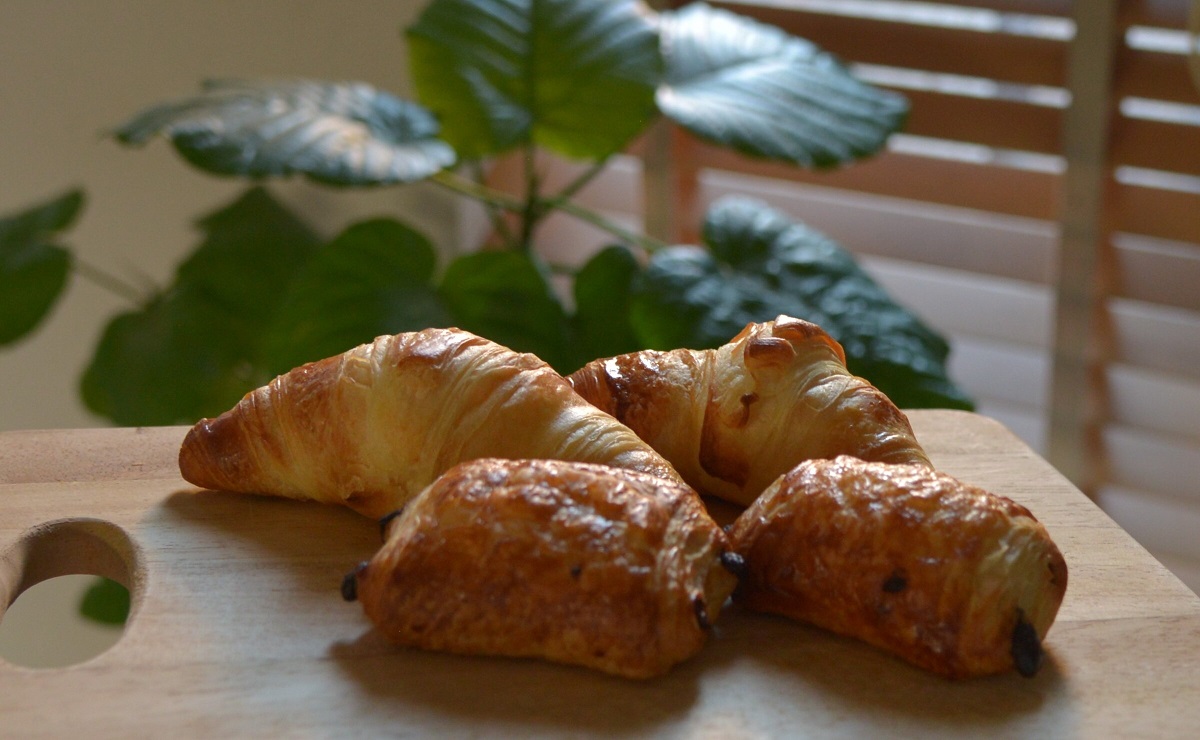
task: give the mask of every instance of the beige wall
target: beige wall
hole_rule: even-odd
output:
[[[420,0],[356,0],[350,4],[325,0],[11,0],[0,4],[0,213],[9,214],[78,185],[87,190],[88,207],[67,240],[85,259],[135,281],[168,282],[175,265],[197,241],[191,220],[233,199],[246,184],[201,174],[182,163],[165,142],[157,141],[141,151],[123,148],[103,134],[146,105],[192,93],[203,78],[306,76],[331,80],[362,80],[407,95],[405,50],[400,31],[424,5]],[[77,278],[38,334],[0,352],[0,430],[103,425],[79,404],[77,384],[107,318],[126,304],[94,285]],[[276,191],[329,234],[357,217],[403,214],[450,250],[456,238],[457,202],[423,185],[372,191],[340,191],[291,182]]]

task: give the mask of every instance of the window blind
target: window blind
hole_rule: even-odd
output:
[[[1188,0],[963,0],[935,3],[877,0],[733,0],[709,3],[780,27],[841,56],[862,79],[906,94],[913,108],[906,128],[877,156],[836,170],[815,172],[747,158],[706,144],[663,123],[579,196],[591,205],[671,240],[694,241],[705,205],[728,192],[753,195],[824,232],[852,251],[893,296],[947,336],[952,343],[951,376],[976,399],[980,412],[1000,420],[1059,468],[1194,590],[1200,590],[1200,376],[1200,92],[1189,73]],[[569,246],[566,259],[584,259],[591,234],[573,221],[553,220],[541,235],[543,243]],[[557,163],[565,180],[572,165]]]

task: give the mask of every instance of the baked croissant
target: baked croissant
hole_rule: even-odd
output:
[[[184,479],[205,488],[341,503],[376,518],[397,508],[457,462],[483,457],[564,459],[607,464],[680,480],[671,466],[627,428],[578,397],[566,381],[541,360],[458,329],[430,329],[380,338],[336,356],[298,367],[246,395],[236,406],[214,419],[202,419],[185,435],[178,462]]]
[[[593,361],[569,376],[573,388],[583,397],[627,425],[674,465],[683,478],[698,491],[747,505],[776,478],[803,460],[847,454],[869,460],[931,466],[906,417],[883,392],[847,371],[843,348],[816,324],[781,315],[772,322],[748,325],[724,347],[707,350],[644,351]]]
[[[730,562],[725,534],[706,514],[698,497],[688,487],[650,475],[598,465],[548,460],[481,460],[464,463],[449,470],[385,525],[386,542],[375,556],[345,578],[343,596],[361,601],[366,615],[387,638],[401,645],[465,654],[531,657],[584,666],[633,679],[661,675],[702,648],[709,627],[737,582],[722,562]]]
[[[745,559],[745,572],[734,599],[752,609],[780,614],[868,642],[932,672],[958,678],[1015,670],[1031,677],[1042,663],[1042,643],[1056,615],[1067,586],[1066,562],[1043,526],[1021,505],[922,466],[870,463],[844,456],[831,460],[808,460],[780,478],[740,515],[729,530],[734,550]]]

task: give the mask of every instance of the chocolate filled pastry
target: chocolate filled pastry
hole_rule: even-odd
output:
[[[202,419],[188,432],[180,450],[179,466],[185,480],[205,488],[341,503],[369,516],[378,517],[397,508],[456,463],[481,457],[562,459],[606,464],[680,480],[673,468],[633,432],[576,395],[568,382],[535,355],[517,352],[457,328],[428,330],[382,337],[336,356],[298,367],[246,395],[236,406],[214,419]]]
[[[698,651],[735,584],[736,558],[727,552],[727,536],[705,513],[698,496],[688,487],[650,475],[590,464],[543,460],[520,461],[488,459],[456,465],[385,523],[385,543],[374,557],[345,578],[342,595],[361,602],[366,615],[387,638],[400,645],[463,654],[543,658],[633,678],[657,677]]]
[[[818,325],[781,315],[772,322],[750,324],[725,346],[708,350],[643,351],[591,362],[568,377],[577,393],[631,428],[669,461],[690,485],[702,492],[746,506],[777,477],[804,460],[845,454],[872,461],[931,465],[904,414],[877,388],[846,370],[844,349]]]
[[[745,560],[745,572],[734,599],[752,609],[779,614],[863,640],[937,674],[959,678],[1016,670],[1024,676],[1034,676],[1043,660],[1042,643],[1060,607],[1067,584],[1067,565],[1044,527],[1020,504],[920,466],[870,463],[845,456],[832,460],[809,460],[778,479],[735,521],[729,532],[735,551]]]

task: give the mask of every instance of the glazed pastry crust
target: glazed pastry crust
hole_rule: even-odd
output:
[[[734,524],[729,532],[735,549],[746,561],[746,572],[734,598],[752,609],[780,614],[869,642],[925,669],[956,679],[1017,669],[1028,676],[1037,669],[1041,643],[1054,620],[1067,586],[1067,565],[1043,526],[1020,504],[920,466],[870,463],[844,456],[836,459],[807,461],[777,480]]]
[[[584,666],[631,678],[659,676],[697,651],[737,581],[720,563],[728,541],[689,488],[653,476],[596,465],[545,460],[477,460],[454,467],[410,503],[389,525],[384,547],[354,575],[356,595],[369,619],[391,640],[402,645],[463,654],[534,657]]]
[[[179,466],[185,480],[205,488],[341,503],[375,518],[397,508],[458,462],[483,457],[564,459],[607,464],[679,480],[672,467],[631,431],[575,395],[570,384],[534,355],[517,352],[457,328],[429,330],[383,337],[339,355],[296,368],[246,395],[235,407],[216,418],[201,420],[189,431],[180,449]]]
[[[581,396],[626,424],[676,467],[685,480],[699,491],[747,506],[776,478],[804,460],[846,454],[873,461],[931,465],[905,416],[882,391],[846,370],[843,348],[816,324],[780,315],[775,321],[749,325],[730,342],[715,350],[644,351],[591,362],[568,378]]]

